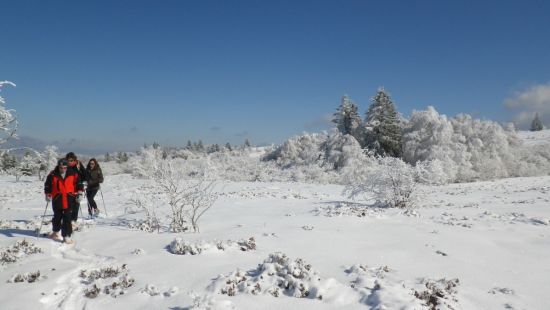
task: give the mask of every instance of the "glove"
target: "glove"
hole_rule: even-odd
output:
[[[45,196],[45,200],[46,202],[50,202],[52,198],[51,194],[46,194]]]
[[[82,198],[82,194],[80,193],[78,193],[75,197],[76,202],[79,203],[80,203]]]

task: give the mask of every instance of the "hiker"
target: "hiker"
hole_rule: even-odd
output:
[[[62,241],[68,244],[75,243],[71,238],[72,233],[71,216],[72,211],[77,199],[77,196],[82,194],[83,190],[82,184],[79,180],[79,175],[73,170],[68,169],[68,161],[65,159],[60,159],[55,169],[49,173],[44,185],[45,198],[47,202],[51,201],[54,214],[52,221],[52,232],[49,237],[56,240]],[[61,230],[61,236],[58,234]]]
[[[65,158],[68,163],[68,170],[72,171],[78,174],[79,184],[83,189],[84,186],[84,182],[87,181],[87,177],[86,170],[84,166],[81,162],[77,160],[77,156],[72,152],[67,153]],[[78,214],[80,206],[80,201],[82,197],[80,194],[76,199],[76,201],[73,205],[73,208],[71,214],[71,222],[74,230],[76,228],[76,223],[78,219]]]
[[[100,188],[100,183],[103,183],[104,178],[103,177],[102,171],[96,159],[92,157],[88,163],[86,169],[88,180],[86,191],[86,193],[88,204],[88,212],[91,218],[93,216],[97,217],[100,212],[94,198]]]

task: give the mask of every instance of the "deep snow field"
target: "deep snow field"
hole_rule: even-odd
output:
[[[16,183],[13,177],[0,176],[0,309],[278,309],[428,309],[427,303],[439,303],[439,309],[548,309],[550,300],[550,177],[517,178],[494,181],[420,188],[424,196],[413,211],[375,208],[353,202],[341,195],[342,186],[293,183],[219,183],[217,189],[223,193],[201,221],[201,233],[146,232],[131,227],[140,216],[127,203],[143,181],[127,175],[106,176],[103,191],[108,215],[95,220],[80,220],[78,231],[73,236],[77,244],[70,247],[43,237],[36,238],[35,228],[45,208],[41,182],[32,177]],[[197,254],[177,255],[174,249]],[[51,225],[45,224],[41,232],[50,232]],[[99,194],[96,198],[102,211],[104,207]],[[47,221],[53,213],[48,209]]]

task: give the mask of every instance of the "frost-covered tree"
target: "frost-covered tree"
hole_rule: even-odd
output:
[[[530,130],[533,131],[540,131],[544,129],[544,127],[540,119],[539,120],[539,115],[540,114],[536,113],[534,118],[531,124],[531,126]]]
[[[39,158],[34,154],[29,151],[26,151],[20,163],[19,164],[19,171],[20,169],[22,175],[27,176],[31,176],[38,172],[40,168],[40,158]]]
[[[0,145],[5,143],[11,138],[16,137],[16,132],[18,127],[18,123],[17,118],[15,115],[15,110],[11,109],[7,109],[5,106],[6,100],[0,95]],[[0,81],[0,92],[5,85],[13,86],[13,87],[17,86],[13,83],[8,81]]]
[[[248,138],[246,138],[244,142],[244,147],[245,149],[249,149],[251,146],[251,144]]]
[[[501,125],[493,121],[474,119],[470,115],[460,114],[452,118],[441,115],[432,107],[428,107],[426,111],[414,111],[411,116],[404,130],[403,159],[410,164],[417,165],[420,161],[429,163],[427,171],[434,173],[433,179],[437,179],[439,183],[449,182],[458,182],[493,179],[516,176],[541,175],[550,174],[550,146],[541,146],[536,148],[523,145],[512,128],[508,130],[504,129]]]
[[[320,145],[320,149],[324,166],[326,166],[337,171],[347,166],[354,165],[354,161],[363,154],[361,147],[357,140],[350,135],[345,135],[338,131],[332,131]]]
[[[296,165],[308,165],[318,163],[320,163],[323,158],[323,152],[320,146],[326,139],[325,135],[316,133],[314,134],[309,134],[305,133],[303,135],[291,138],[286,141],[272,152],[267,154],[264,158],[265,161],[275,160],[280,167],[285,168],[289,168]]]
[[[394,104],[392,101],[388,92],[382,88],[379,88],[377,94],[371,100],[371,104],[366,114],[364,125],[365,127],[365,134],[363,146],[372,151],[377,155],[397,157],[401,157],[402,151],[402,140],[403,136],[401,120]]]
[[[344,95],[341,99],[341,102],[337,110],[333,115],[332,122],[336,124],[337,129],[344,135],[350,135],[354,137],[360,142],[362,134],[361,129],[362,125],[361,118],[359,115],[357,106],[351,99],[348,95]]]
[[[195,150],[199,152],[204,152],[205,150],[204,144],[203,144],[202,140],[199,140],[197,144],[196,145]]]
[[[10,155],[8,151],[2,151],[4,152],[0,152],[0,172],[2,172],[6,173],[16,167],[17,163],[16,157],[14,155]]]
[[[228,151],[232,151],[233,149],[230,143],[228,141],[225,145],[225,147]]]
[[[127,162],[129,158],[127,153],[125,152],[118,152],[116,157],[116,161],[119,163],[123,163]],[[160,147],[152,147],[156,149]]]
[[[57,161],[60,156],[58,147],[54,145],[49,145],[45,147],[44,151],[41,155],[41,161],[46,165],[45,169],[46,171],[50,171],[54,169],[57,164]]]

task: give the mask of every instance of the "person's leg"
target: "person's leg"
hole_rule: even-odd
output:
[[[54,233],[58,233],[61,229],[62,213],[61,211],[54,207],[53,206],[54,217],[53,215],[52,222],[52,230]]]
[[[70,208],[69,208],[62,211],[62,220],[61,229],[63,238],[67,237],[71,237],[72,233],[72,227],[71,222],[72,218],[71,213],[72,213]]]
[[[89,205],[91,209],[96,209],[98,208],[97,204],[94,199],[94,198],[98,191],[98,189],[87,189],[87,200]],[[91,210],[90,211],[91,213]]]
[[[77,222],[79,209],[80,207],[80,203],[75,201],[72,206],[72,209],[70,213],[71,215],[71,219],[72,221]]]

